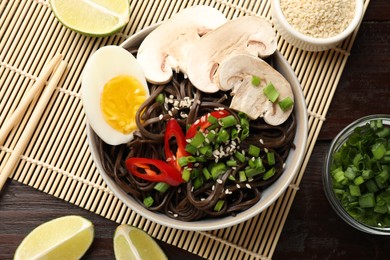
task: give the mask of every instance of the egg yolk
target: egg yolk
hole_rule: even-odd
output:
[[[101,108],[103,112],[103,115],[106,121],[111,127],[124,134],[128,134],[137,129],[135,118],[137,110],[146,99],[147,95],[145,88],[136,78],[125,75],[120,75],[109,80],[104,87],[101,97]]]

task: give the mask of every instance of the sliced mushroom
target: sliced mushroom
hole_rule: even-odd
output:
[[[224,15],[214,8],[200,5],[182,10],[163,23],[147,36],[141,44],[138,51],[137,58],[143,70],[148,81],[155,84],[163,84],[169,82],[173,74],[172,70],[186,74],[187,62],[187,56],[191,47],[201,36],[225,23],[227,21]]]
[[[199,89],[204,92],[213,93],[219,91],[219,84],[215,77],[220,63],[231,54],[249,54],[254,56],[263,58],[269,56],[275,52],[277,45],[276,34],[270,23],[261,17],[251,16],[244,16],[228,22],[203,37],[193,45],[188,55],[188,61],[187,66],[188,76],[191,82]]]
[[[278,102],[289,96],[293,102],[294,98],[290,84],[282,75],[266,62],[259,58],[249,55],[241,54],[231,56],[222,62],[219,68],[218,76],[221,88],[225,90],[232,90],[233,99],[230,105],[232,109],[246,113],[252,120],[262,116],[267,124],[274,125],[280,125],[288,118],[292,111],[293,107],[289,108],[284,112],[279,105]],[[264,89],[270,82],[273,85],[279,94],[278,99],[272,103],[264,93]],[[260,78],[260,82],[258,86],[253,85],[252,80],[254,76]]]

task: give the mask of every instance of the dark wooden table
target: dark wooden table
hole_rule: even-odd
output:
[[[325,197],[322,186],[321,175],[324,157],[329,147],[330,142],[343,127],[362,116],[380,113],[390,114],[390,0],[371,0],[353,48],[351,56],[344,71],[319,137],[280,238],[273,259],[390,259],[390,236],[376,236],[363,233],[354,229],[342,221],[331,208]],[[0,259],[12,259],[15,250],[26,234],[38,225],[53,218],[71,214],[81,215],[91,220],[95,225],[95,239],[84,259],[113,259],[112,239],[116,224],[102,217],[61,200],[14,181],[9,180],[0,194]],[[162,247],[171,259],[199,259],[199,258],[173,246],[161,243]]]

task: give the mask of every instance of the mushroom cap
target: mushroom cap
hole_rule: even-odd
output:
[[[224,24],[203,37],[193,45],[188,55],[187,68],[188,76],[191,82],[199,89],[204,92],[213,93],[220,90],[218,80],[215,76],[217,72],[220,63],[230,55],[237,54],[249,54],[258,57],[267,57],[273,54],[277,47],[276,33],[269,22],[263,18],[255,16],[243,16],[230,21]]]
[[[186,8],[174,15],[168,20],[164,22],[147,36],[141,44],[138,50],[137,59],[144,71],[146,79],[150,82],[156,84],[164,84],[170,81],[173,75],[173,70],[177,72],[181,71],[186,75],[187,61],[187,56],[189,51],[192,46],[200,37],[223,24],[227,21],[226,17],[220,12],[212,7],[199,5],[194,7]]]
[[[279,125],[286,121],[293,109],[292,107],[283,112],[277,102],[289,96],[293,101],[294,98],[290,83],[277,71],[266,62],[259,58],[245,54],[239,54],[233,55],[226,59],[220,64],[218,76],[221,88],[225,90],[232,89],[233,98],[230,107],[233,109],[246,113],[252,120],[262,116],[267,124],[274,125]],[[264,93],[263,90],[271,82],[279,94],[278,100],[271,102]],[[254,86],[252,82],[253,75],[260,78],[260,86]]]

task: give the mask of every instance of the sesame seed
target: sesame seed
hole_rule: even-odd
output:
[[[194,187],[192,185],[191,192],[195,191],[194,190]]]
[[[230,189],[226,189],[225,192],[225,194],[229,194],[230,191],[228,190]]]
[[[264,151],[267,153],[270,151],[266,148],[264,148]]]
[[[241,187],[237,182],[236,186],[239,190]]]
[[[283,163],[283,169],[286,167],[286,163]]]
[[[178,214],[174,213],[176,214],[172,215],[176,218],[178,217]]]
[[[163,115],[161,113],[159,116],[159,120],[162,120],[163,119]]]
[[[217,181],[220,185],[221,184],[224,182],[220,179],[217,179]]]
[[[251,185],[247,183],[246,186],[248,189],[251,189]]]
[[[212,191],[216,190],[215,189],[215,185],[212,186]]]
[[[172,111],[168,111],[168,113],[170,116],[174,116],[173,115]]]
[[[265,144],[264,143],[263,139],[259,139],[259,141],[261,144]]]

